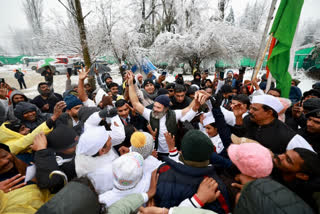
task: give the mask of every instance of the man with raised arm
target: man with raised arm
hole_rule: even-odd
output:
[[[136,94],[134,85],[133,81],[134,77],[130,71],[128,74],[128,78],[129,94],[130,100],[135,110],[139,113],[149,122],[152,129],[151,132],[155,139],[155,147],[158,152],[158,156],[160,160],[165,156],[169,155],[169,151],[164,134],[164,133],[169,132],[173,135],[177,135],[177,121],[191,121],[196,114],[201,104],[204,103],[207,98],[204,94],[196,93],[195,98],[190,104],[189,106],[181,110],[170,110],[169,107],[170,101],[169,97],[165,95],[161,95],[155,98],[155,102],[152,110],[146,108],[140,103]]]

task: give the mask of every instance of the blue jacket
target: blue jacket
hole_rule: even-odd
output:
[[[231,207],[229,198],[225,184],[222,181],[217,175],[213,166],[209,166],[204,168],[198,168],[185,165],[176,162],[166,157],[164,159],[165,163],[161,165],[158,169],[159,176],[155,198],[156,205],[159,207],[164,207],[168,208],[178,206],[181,202],[187,198],[191,198],[197,191],[200,184],[204,178],[209,176],[216,180],[218,184],[218,188],[221,192],[221,196],[215,201],[211,203],[207,204],[202,208],[206,209],[211,210],[218,213],[229,213]]]

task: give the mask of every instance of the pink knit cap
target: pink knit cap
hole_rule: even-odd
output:
[[[256,178],[260,178],[265,177],[270,175],[273,167],[272,157],[270,151],[266,148],[259,144],[255,143],[244,143],[239,145],[233,144],[229,146],[228,151],[228,155],[231,160],[243,174]]]

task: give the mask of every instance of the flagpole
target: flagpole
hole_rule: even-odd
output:
[[[268,40],[262,55],[258,64],[255,68],[255,70],[253,74],[252,80],[256,78],[259,71],[262,65],[268,49],[271,43],[273,37],[273,33],[271,33]],[[251,91],[253,86],[252,85],[251,83],[250,91]]]
[[[257,65],[259,58],[259,56],[261,56],[265,42],[265,40],[266,40],[270,25],[273,18],[274,10],[275,12],[277,0],[273,0],[271,4],[267,20],[264,30],[263,35],[261,40],[258,54],[255,61],[256,61],[256,64],[255,69],[257,69]],[[251,79],[252,80],[253,80],[255,73],[253,72]],[[260,67],[259,68],[260,70]]]

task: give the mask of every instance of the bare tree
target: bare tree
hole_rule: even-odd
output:
[[[43,13],[42,15],[43,7],[43,1],[41,0],[24,0],[23,3],[24,12],[27,18],[29,24],[32,30],[32,40],[31,42],[33,43],[32,48],[34,50],[30,51],[34,54],[36,54],[40,52],[43,52],[43,48],[41,42],[42,35],[43,31],[43,23],[42,25],[43,19]]]
[[[229,0],[218,0],[218,7],[220,14],[219,14],[220,16],[219,17],[220,21],[224,21],[225,16],[225,12],[228,6]]]
[[[43,13],[42,15],[43,8],[43,1],[41,0],[25,0],[24,2],[23,0],[23,5],[24,11],[30,26],[31,26],[34,33],[41,36],[42,30]]]
[[[60,0],[59,1],[67,10],[73,16],[78,27],[79,34],[82,51],[83,58],[86,66],[90,68],[91,66],[91,60],[89,52],[89,48],[87,38],[86,30],[84,20],[85,18],[90,12],[87,15],[83,16],[81,4],[80,0],[73,0],[68,1],[69,7],[68,7]],[[95,89],[95,77],[93,76],[89,76],[88,81],[93,88]]]
[[[250,4],[250,2],[248,2],[244,11],[245,11],[241,18],[239,23],[241,27],[243,27],[254,32],[259,32],[257,31],[261,30],[264,25],[263,23],[266,19],[265,18],[267,15],[267,13],[269,6],[267,1],[260,1],[256,0],[253,4]]]

